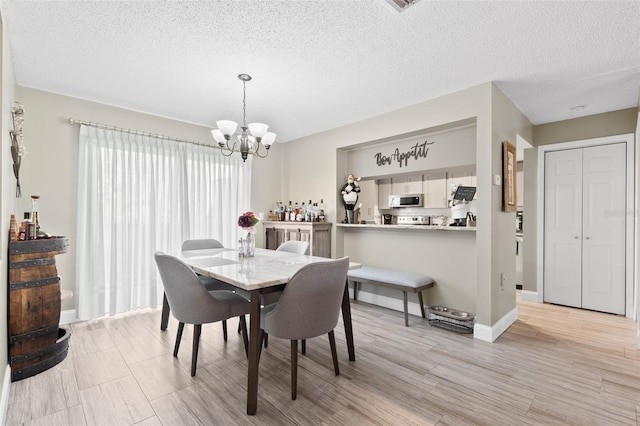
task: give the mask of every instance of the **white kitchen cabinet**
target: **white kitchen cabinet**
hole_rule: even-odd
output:
[[[423,193],[422,180],[422,174],[418,175],[412,175],[399,177],[395,177],[391,179],[391,194],[419,194]]]
[[[424,208],[448,208],[448,202],[451,197],[450,190],[452,184],[467,186],[476,186],[475,165],[462,168],[458,168],[452,171],[426,171],[422,174],[410,175],[376,180],[379,209],[389,209],[389,195],[404,194],[423,194]]]
[[[389,195],[391,195],[391,179],[381,179],[376,181],[378,189],[378,209],[389,209]]]
[[[447,199],[451,199],[451,189],[452,185],[467,186],[477,186],[476,183],[477,183],[475,166],[471,166],[467,168],[462,168],[447,172],[446,177]],[[473,197],[476,199],[477,194]]]
[[[446,174],[445,172],[438,172],[440,173],[429,174],[425,174],[422,181],[424,193],[424,208],[447,208],[447,200],[448,196]]]
[[[447,180],[448,188],[450,189],[452,185],[471,186],[472,178],[475,174],[474,170],[468,169],[463,169],[459,170],[451,171],[447,172]]]

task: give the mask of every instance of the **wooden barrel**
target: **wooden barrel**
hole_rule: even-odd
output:
[[[9,354],[13,381],[31,376],[47,369],[60,362],[67,354],[69,333],[66,329],[62,334],[59,327],[61,305],[60,278],[57,273],[55,255],[67,252],[68,240],[62,236],[57,238],[10,242],[9,247]],[[64,356],[60,352],[60,346],[64,346]],[[64,344],[58,344],[60,339]]]

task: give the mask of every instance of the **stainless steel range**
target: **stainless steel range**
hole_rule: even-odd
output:
[[[430,216],[397,216],[397,225],[430,225]]]

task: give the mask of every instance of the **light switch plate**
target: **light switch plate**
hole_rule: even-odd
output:
[[[494,186],[498,186],[501,185],[501,176],[497,174],[495,175],[493,175],[493,184]]]

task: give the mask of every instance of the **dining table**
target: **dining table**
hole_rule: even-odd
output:
[[[305,255],[280,251],[257,248],[253,257],[244,257],[240,255],[238,250],[227,248],[209,249],[182,251],[180,258],[197,273],[222,281],[247,292],[250,300],[250,314],[248,368],[247,403],[247,415],[255,415],[257,411],[260,339],[261,301],[260,294],[284,287],[298,270],[308,264],[330,260],[323,257]],[[349,360],[355,362],[355,353],[352,322],[348,284],[346,280],[341,309],[345,331]],[[361,264],[350,262],[350,269],[359,268]]]

